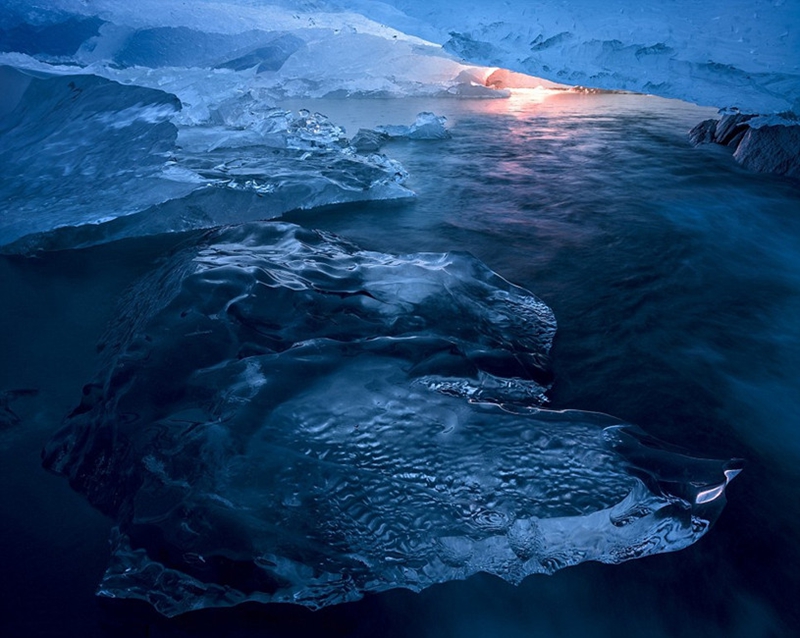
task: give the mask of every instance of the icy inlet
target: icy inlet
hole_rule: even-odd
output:
[[[508,72],[468,67],[453,57],[533,71],[572,83],[651,91],[761,109],[783,108],[796,100],[796,75],[771,57],[796,46],[793,32],[769,44],[768,75],[725,66],[743,60],[739,44],[731,50],[695,36],[709,9],[682,34],[656,40],[654,3],[633,17],[586,27],[599,13],[582,2],[580,20],[558,4],[542,2],[535,21],[523,5],[488,2],[455,15],[450,5],[396,3],[406,14],[382,3],[136,2],[54,0],[40,4],[12,1],[0,19],[0,142],[2,149],[0,252],[17,253],[85,246],[118,239],[202,229],[129,292],[102,344],[103,365],[45,452],[45,462],[115,521],[112,558],[99,590],[104,597],[144,599],[166,615],[245,601],[290,602],[317,608],[396,587],[418,589],[483,571],[514,581],[586,561],[613,563],[685,547],[704,535],[718,515],[737,464],[686,457],[611,416],[544,409],[551,380],[548,357],[556,326],[551,309],[465,253],[392,254],[363,250],[338,237],[271,220],[291,211],[410,196],[404,167],[377,151],[394,140],[437,146],[454,142],[443,118],[424,110],[413,123],[387,122],[352,136],[318,112],[277,108],[284,98],[504,98]],[[701,65],[696,48],[707,43],[723,56]],[[445,38],[438,27],[453,18]]]
[[[726,482],[738,471],[733,464],[689,458],[668,450],[634,427],[607,416],[580,412],[552,412],[538,408],[549,383],[548,354],[556,323],[549,308],[530,293],[509,284],[467,254],[391,255],[361,250],[337,237],[287,224],[271,223],[223,229],[179,252],[132,290],[103,346],[107,363],[45,453],[45,465],[70,477],[71,484],[117,521],[112,559],[98,592],[105,597],[145,599],[165,615],[246,601],[289,602],[315,608],[360,598],[364,594],[403,586],[415,590],[482,571],[513,581],[589,560],[613,563],[688,546],[704,534],[722,509]]]
[[[347,132],[321,114],[305,111],[294,113],[275,107],[275,101],[289,97],[399,97],[403,96],[498,97],[504,94],[485,86],[441,48],[352,13],[296,10],[292,8],[244,3],[138,3],[134,9],[115,2],[76,3],[55,1],[32,8],[25,2],[11,2],[0,18],[0,146],[4,147],[0,168],[8,177],[0,187],[0,252],[19,252],[79,246],[117,239],[277,217],[289,211],[369,200],[388,200],[414,196],[403,184],[407,175],[401,165],[380,154],[359,152],[350,144]]]
[[[315,113],[288,113],[273,106],[281,98],[446,96],[456,98],[501,98],[508,94],[488,87],[494,69],[465,66],[474,63],[508,67],[568,84],[641,91],[760,114],[797,109],[800,96],[798,13],[792,2],[645,3],[631,12],[624,3],[482,2],[453,11],[450,5],[416,1],[285,3],[230,1],[188,3],[143,1],[130,6],[109,0],[28,2],[11,0],[0,17],[0,147],[0,170],[8,177],[0,187],[0,251],[11,252],[78,246],[121,238],[278,217],[288,211],[361,201],[410,197],[403,168],[384,155],[357,153],[343,130]],[[796,125],[789,135],[788,154],[796,154]]]

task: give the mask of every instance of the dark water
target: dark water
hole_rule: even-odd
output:
[[[0,388],[36,388],[37,396],[21,396],[9,405],[22,420],[0,430],[1,565],[0,635],[26,636],[791,636],[800,624],[800,489],[800,408],[800,190],[794,183],[742,171],[722,148],[690,148],[684,132],[712,112],[680,103],[629,95],[561,96],[543,101],[334,101],[288,105],[322,110],[353,133],[359,124],[410,123],[419,110],[449,115],[453,138],[443,142],[393,142],[385,150],[409,169],[417,200],[398,204],[365,204],[289,215],[289,221],[337,232],[367,248],[390,252],[467,250],[511,281],[530,289],[552,307],[560,324],[553,351],[555,378],[550,407],[604,411],[638,424],[660,438],[709,457],[745,457],[748,467],[728,489],[729,503],[719,522],[700,542],[686,550],[614,566],[586,564],[546,577],[531,577],[517,589],[489,575],[434,587],[418,595],[398,590],[314,613],[286,606],[200,612],[167,622],[143,605],[97,601],[92,594],[107,559],[108,522],[58,478],[39,469],[39,450],[63,415],[77,404],[82,384],[92,376],[96,343],[119,293],[183,236],[125,241],[98,248],[0,260]]]

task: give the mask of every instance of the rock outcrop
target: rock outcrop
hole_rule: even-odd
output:
[[[714,143],[732,148],[734,159],[747,168],[754,171],[784,175],[794,178],[800,178],[800,122],[789,116],[778,118],[764,118],[751,114],[728,114],[717,120],[705,120],[694,127],[689,133],[689,139],[695,145]]]

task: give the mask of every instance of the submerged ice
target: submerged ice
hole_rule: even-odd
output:
[[[541,410],[549,380],[548,355],[556,324],[550,309],[527,291],[509,284],[466,253],[392,255],[363,250],[335,236],[287,224],[261,223],[212,231],[198,244],[180,250],[131,290],[103,344],[105,365],[45,452],[45,465],[65,475],[93,504],[116,519],[111,562],[98,591],[105,597],[145,599],[166,615],[247,601],[288,602],[319,608],[399,586],[416,590],[485,570],[515,583],[530,574],[547,573],[588,560],[612,563],[685,547],[704,534],[722,509],[726,482],[738,471],[731,464],[689,458],[668,450],[632,426],[599,414]]]

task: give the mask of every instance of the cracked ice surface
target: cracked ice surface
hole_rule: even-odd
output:
[[[103,344],[107,363],[45,452],[45,465],[70,477],[71,484],[117,521],[111,562],[98,591],[103,596],[145,599],[166,615],[246,601],[289,602],[317,608],[395,587],[418,589],[485,570],[515,583],[531,573],[547,573],[591,559],[611,563],[685,547],[703,535],[722,509],[725,485],[737,468],[721,462],[692,459],[669,451],[633,427],[601,414],[541,410],[549,380],[547,359],[556,324],[549,308],[528,292],[509,284],[466,253],[391,255],[362,250],[334,236],[286,224],[248,224],[212,232],[199,244],[176,253],[133,289]]]

